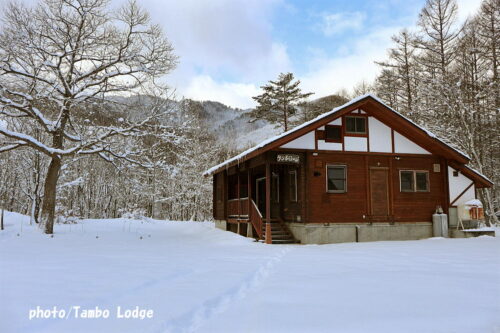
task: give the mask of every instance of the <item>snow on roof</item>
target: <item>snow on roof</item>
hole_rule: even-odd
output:
[[[483,206],[480,200],[476,199],[471,199],[473,200],[470,200],[464,203],[464,205],[468,205],[473,206],[483,207]]]
[[[393,112],[406,120],[426,133],[430,137],[439,141],[468,159],[470,159],[470,157],[436,137],[435,134],[420,126],[408,118],[402,115],[398,112],[387,105],[375,95],[369,93],[357,97],[346,103],[333,109],[330,111],[322,114],[317,117],[302,124],[288,131],[270,138],[249,149],[248,149],[237,155],[221,163],[206,170],[203,174],[205,176],[209,175],[221,168],[229,165],[235,162],[239,162],[247,155],[259,149],[264,147],[281,138],[289,135],[320,120],[330,116],[341,110],[366,98],[370,97],[380,103]]]
[[[483,174],[477,170],[467,165],[464,165],[464,167],[475,173],[479,175],[483,178],[488,181],[492,184],[494,184],[494,182]]]
[[[450,148],[461,155],[470,160],[470,156],[455,148],[437,137],[434,133],[419,125],[407,117],[398,112],[386,104],[380,99],[376,96],[371,94],[368,94],[364,97],[368,96],[372,97],[374,99],[396,114],[414,125],[423,131],[430,137],[437,140],[438,141]]]

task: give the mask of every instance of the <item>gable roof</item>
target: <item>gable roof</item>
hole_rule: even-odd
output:
[[[322,126],[343,115],[366,105],[372,106],[369,113],[379,119],[388,122],[406,130],[404,135],[413,141],[425,142],[423,147],[432,152],[435,152],[455,161],[460,165],[466,164],[470,161],[470,157],[457,149],[447,144],[431,132],[413,122],[390,107],[383,102],[377,97],[371,94],[365,94],[354,99],[341,106],[337,107],[330,111],[323,114],[288,131],[263,141],[255,146],[205,171],[203,175],[207,176],[241,163],[265,152],[281,146],[321,126]],[[487,180],[492,185],[487,178],[477,172],[473,172],[482,180]]]

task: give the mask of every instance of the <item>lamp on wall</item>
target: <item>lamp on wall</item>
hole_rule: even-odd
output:
[[[401,158],[402,157],[396,156],[395,155],[395,160],[398,160],[398,162]]]

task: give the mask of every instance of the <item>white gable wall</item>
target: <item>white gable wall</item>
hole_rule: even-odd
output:
[[[392,145],[391,128],[387,126],[375,118],[373,117],[368,117],[369,137],[369,146],[371,152],[383,152],[388,153],[392,152]]]
[[[374,117],[368,117],[368,138],[364,137],[344,136],[344,151],[368,152],[368,145],[371,152],[392,153],[392,141],[391,128]],[[401,154],[432,154],[426,150],[394,130],[394,152]],[[281,146],[281,148],[294,149],[303,149],[314,150],[316,146],[315,141],[315,129],[298,138],[286,144]],[[325,142],[325,140],[318,140],[318,150],[342,151],[342,143],[337,143]],[[342,125],[342,118],[338,118],[329,123],[329,125]],[[317,129],[324,130],[324,125]]]
[[[459,172],[458,177],[454,177],[453,174],[454,169],[448,166],[448,173],[449,193],[450,197],[449,200],[451,205],[453,200],[469,186],[469,185],[474,182]],[[457,206],[475,198],[475,187],[474,185],[462,195],[453,205]]]
[[[353,151],[366,152],[368,147],[367,144],[368,144],[367,139],[366,137],[356,137],[344,136],[344,150],[347,151]]]
[[[281,148],[300,149],[309,149],[314,150],[315,148],[315,135],[314,130],[310,132],[309,132],[302,136],[286,144],[281,146]]]
[[[421,154],[430,154],[430,152],[429,152],[400,134],[398,132],[394,131],[394,139],[395,153]]]
[[[326,142],[324,141],[326,140],[318,140],[318,149],[321,150],[325,150],[342,151],[342,143]]]

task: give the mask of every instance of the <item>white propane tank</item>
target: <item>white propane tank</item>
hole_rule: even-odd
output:
[[[448,223],[447,214],[442,214],[437,213],[433,214],[433,236],[436,237],[448,237]]]

